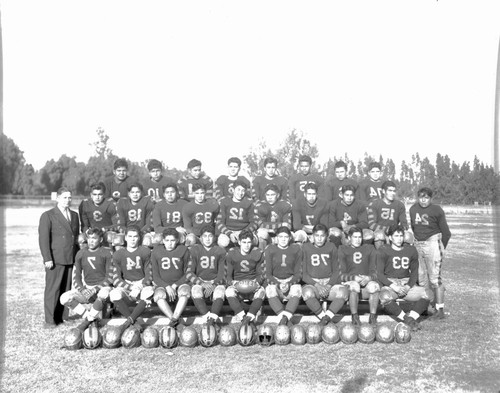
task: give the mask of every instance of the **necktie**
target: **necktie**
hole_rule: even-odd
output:
[[[69,211],[69,209],[65,209],[65,215],[69,223],[70,221],[71,223],[71,217]]]

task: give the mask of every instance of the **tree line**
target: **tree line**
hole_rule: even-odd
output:
[[[349,176],[358,181],[366,177],[366,166],[374,160],[382,164],[384,179],[394,180],[398,186],[398,194],[401,199],[413,200],[420,186],[427,186],[434,190],[436,202],[447,204],[500,203],[499,192],[499,175],[492,166],[485,165],[476,156],[472,162],[455,163],[449,156],[438,153],[433,163],[428,157],[421,157],[417,152],[397,166],[391,158],[375,157],[365,154],[363,159],[351,160],[346,152],[343,156],[332,157],[322,165],[317,164],[312,170],[327,179],[333,175],[335,162],[342,160],[347,164]],[[91,185],[112,175],[113,162],[120,156],[115,155],[109,147],[109,137],[102,128],[97,128],[96,139],[92,144],[94,152],[87,163],[77,162],[75,158],[63,155],[56,160],[51,159],[39,170],[35,170],[31,164],[27,163],[21,150],[12,139],[2,134],[1,139],[2,153],[0,160],[2,171],[0,181],[0,194],[34,196],[47,195],[64,185],[70,188],[75,195],[87,195]],[[319,151],[316,145],[304,137],[303,133],[292,129],[276,149],[270,149],[263,139],[243,157],[244,168],[252,178],[260,173],[265,158],[271,156],[278,158],[280,173],[287,178],[295,171],[295,165],[300,155],[307,154],[314,160],[318,158]],[[129,174],[139,180],[148,177],[147,161],[142,162],[129,162]],[[186,174],[186,170],[182,170],[165,166],[164,174],[174,178],[179,178]],[[219,174],[210,174],[214,180]]]

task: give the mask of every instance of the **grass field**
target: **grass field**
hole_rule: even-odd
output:
[[[427,391],[458,392],[463,391],[500,392],[500,324],[499,273],[494,241],[498,229],[491,215],[471,214],[450,214],[448,218],[453,237],[449,244],[444,270],[447,289],[447,318],[442,321],[423,321],[423,330],[414,334],[411,343],[404,345],[375,343],[371,345],[321,344],[300,346],[245,347],[177,348],[172,350],[139,348],[128,350],[124,348],[70,351],[60,348],[65,331],[79,322],[73,321],[50,331],[42,330],[44,272],[37,244],[37,220],[45,208],[8,208],[4,211],[6,227],[1,229],[6,235],[7,309],[0,311],[6,315],[4,362],[0,392],[213,392],[413,392]]]

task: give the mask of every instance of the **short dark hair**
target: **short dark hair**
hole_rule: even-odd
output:
[[[155,159],[152,159],[148,162],[147,167],[148,171],[150,171],[154,169],[158,169],[162,170],[163,168],[162,164],[159,160]]]
[[[375,162],[370,162],[368,166],[368,172],[375,168],[379,168],[377,169],[382,170],[381,164],[378,162],[373,161]]]
[[[352,191],[354,193],[356,192],[356,188],[355,186],[350,184],[345,184],[347,185],[342,186],[340,190],[340,191],[343,195],[346,191]]]
[[[285,233],[289,235],[291,237],[292,235],[291,230],[286,226],[280,226],[276,231],[276,235],[280,234],[281,233]]]
[[[139,226],[134,224],[130,224],[132,225],[127,226],[125,230],[125,234],[128,234],[130,232],[137,232],[140,238],[141,236],[142,238],[141,230]]]
[[[238,157],[232,157],[228,159],[227,163],[228,165],[232,163],[236,163],[239,166],[241,166],[242,162],[241,161]]]
[[[383,181],[382,188],[385,192],[389,187],[393,187],[396,188],[396,184],[392,181],[389,180],[384,182]]]
[[[202,165],[201,161],[200,161],[196,159],[193,159],[188,162],[187,167],[189,169],[191,169],[195,167],[200,166]]]
[[[312,158],[310,156],[306,155],[301,155],[298,160],[299,164],[301,162],[308,162],[311,166],[312,162]]]
[[[126,167],[124,168],[128,169],[128,163],[126,159],[124,158],[120,158],[116,160],[115,159],[113,166],[113,170],[115,170],[121,167]]]
[[[162,233],[164,239],[167,236],[174,236],[174,237],[177,241],[179,238],[179,232],[174,228],[165,228]]]
[[[393,225],[388,228],[387,236],[392,236],[394,233],[399,232],[403,234],[404,236],[405,230],[404,226],[400,225]]]
[[[318,185],[316,183],[312,182],[308,182],[305,186],[304,188],[304,192],[307,192],[308,189],[312,189],[316,191],[317,193],[318,191]]]
[[[238,238],[240,241],[244,239],[249,238],[253,241],[254,240],[254,236],[252,232],[249,230],[245,229],[241,231],[238,237]]]
[[[206,186],[201,183],[194,183],[192,186],[192,191],[194,192],[200,189],[204,189],[202,190],[206,191]]]
[[[168,183],[164,186],[162,188],[162,193],[164,193],[165,192],[167,188],[173,188],[176,192],[178,195],[179,191],[177,185],[174,183],[170,183],[172,182]]]
[[[278,163],[278,160],[276,158],[272,157],[268,157],[266,158],[265,159],[263,165],[265,166],[269,164],[270,163],[272,163],[276,165],[277,167]]]
[[[104,236],[103,235],[103,232],[100,228],[96,227],[89,227],[85,232],[85,234],[87,237],[91,235],[97,235],[100,237]]]
[[[129,193],[132,189],[133,188],[138,188],[142,191],[140,192],[144,192],[144,190],[142,184],[137,182],[135,182],[131,183],[128,187],[128,189]]]
[[[354,226],[355,227],[351,227],[348,232],[348,237],[350,237],[355,233],[360,233],[362,237],[363,235],[363,230],[361,228]]]
[[[208,232],[215,236],[215,229],[213,225],[209,224],[206,224],[202,226],[200,230],[200,236]]]
[[[276,184],[271,183],[266,186],[264,190],[264,194],[268,192],[267,191],[271,190],[275,192],[279,195],[281,194],[281,192],[279,188]]]
[[[417,196],[426,195],[430,198],[432,198],[433,194],[433,192],[431,188],[427,187],[422,187],[418,190],[417,195]]]
[[[322,231],[328,234],[328,229],[325,224],[319,223],[313,227],[312,232],[315,233],[319,231]]]
[[[347,165],[344,161],[340,160],[336,162],[334,166],[334,170],[338,168],[341,168],[342,167],[346,169],[347,172]]]
[[[233,185],[233,189],[237,187],[237,186],[241,186],[247,190],[248,188],[248,184],[244,181],[242,179],[238,179],[234,181]]]
[[[103,191],[104,194],[106,191],[106,187],[104,183],[102,182],[97,182],[99,183],[95,183],[90,186],[91,192],[95,190],[98,190]]]
[[[60,196],[62,193],[69,192],[71,193],[70,189],[67,187],[64,186],[60,187],[57,191],[57,196]]]

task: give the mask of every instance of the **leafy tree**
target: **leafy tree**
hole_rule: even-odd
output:
[[[13,187],[14,189],[16,180],[21,174],[25,161],[23,153],[12,139],[1,133],[0,138],[1,149],[0,162],[1,173],[0,180],[0,194],[8,194],[13,193]]]

